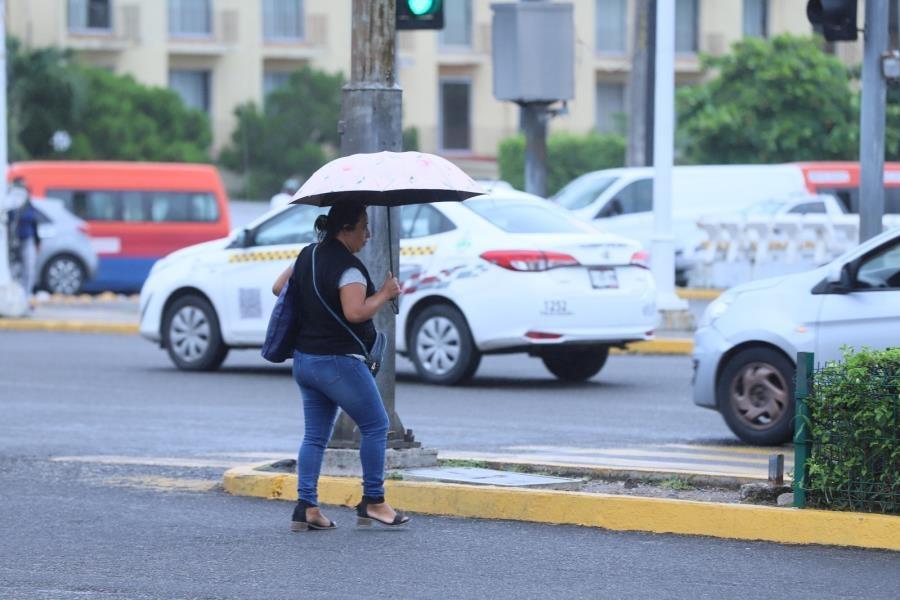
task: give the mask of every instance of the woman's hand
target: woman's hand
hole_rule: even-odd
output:
[[[383,295],[386,300],[391,300],[396,298],[400,295],[401,291],[400,285],[398,279],[389,271],[380,292],[379,293]]]

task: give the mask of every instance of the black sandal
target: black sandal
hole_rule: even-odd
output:
[[[297,504],[294,508],[291,525],[291,531],[296,532],[300,532],[310,530],[329,530],[336,529],[336,522],[330,521],[328,526],[323,526],[316,523],[308,522],[306,516],[306,509],[317,506],[301,500]]]
[[[397,511],[393,521],[386,521],[374,516],[369,515],[367,508],[369,504],[380,504],[385,502],[384,496],[375,497],[363,496],[361,502],[356,506],[357,516],[357,525],[360,527],[371,527],[375,521],[386,527],[397,527],[405,525],[410,522],[410,518]]]

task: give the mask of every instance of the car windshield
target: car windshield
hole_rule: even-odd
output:
[[[618,178],[614,177],[588,174],[577,178],[565,186],[551,198],[561,206],[570,210],[576,210],[588,206]]]
[[[477,199],[466,201],[464,205],[495,226],[509,233],[584,233],[587,226],[551,206],[543,206],[539,204],[524,203],[511,200]]]

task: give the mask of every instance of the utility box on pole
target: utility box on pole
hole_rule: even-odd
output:
[[[526,139],[525,180],[526,191],[541,196],[546,196],[546,149],[547,123],[553,114],[549,106],[555,102],[568,100],[574,98],[574,21],[572,4],[532,0],[519,3],[500,3],[491,5],[494,12],[492,30],[493,85],[495,99],[519,103],[523,110]]]
[[[492,4],[494,12],[492,29],[493,79],[494,97],[500,100],[522,103],[533,102],[553,102],[572,99],[574,95],[574,31],[573,6],[569,4],[531,1],[533,2]]]

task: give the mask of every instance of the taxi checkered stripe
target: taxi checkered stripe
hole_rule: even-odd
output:
[[[400,252],[400,256],[417,256],[430,255],[434,254],[437,248],[436,246],[408,246],[406,247],[401,247]]]
[[[282,250],[280,251],[263,251],[249,252],[241,254],[233,254],[229,259],[229,263],[252,262],[284,260],[289,260],[297,257],[298,252],[294,250]]]

